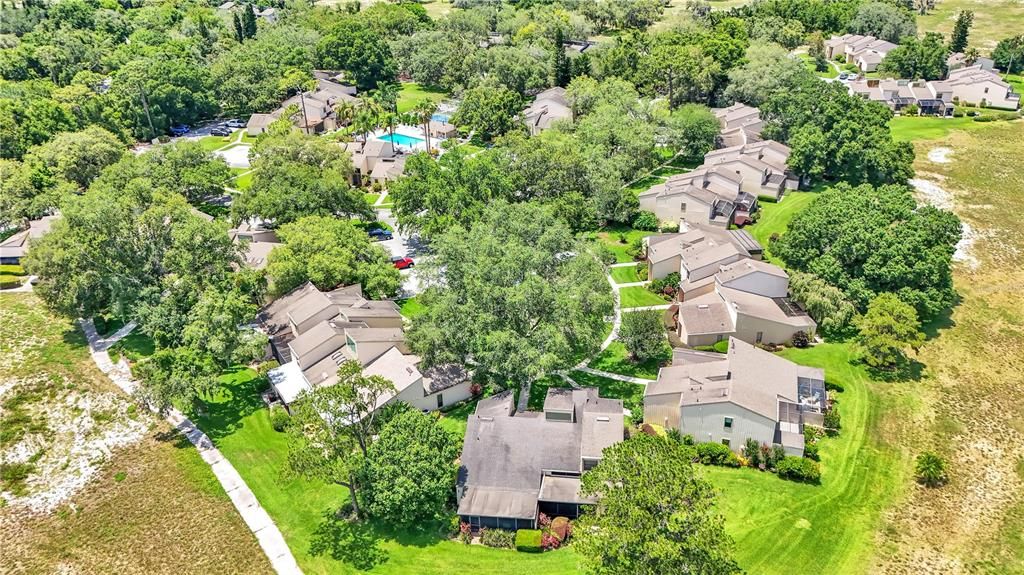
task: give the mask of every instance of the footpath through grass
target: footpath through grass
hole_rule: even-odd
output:
[[[195,420],[233,465],[277,524],[304,572],[310,574],[388,573],[393,574],[506,573],[550,574],[573,572],[577,566],[571,547],[553,553],[529,554],[478,546],[468,546],[441,538],[434,526],[420,532],[410,531],[397,532],[375,525],[350,525],[331,520],[332,513],[349,497],[343,488],[291,477],[286,474],[287,442],[285,434],[274,431],[270,424],[269,413],[259,398],[256,387],[256,374],[250,369],[240,369],[224,375],[225,389],[216,399],[207,404],[206,413]],[[459,420],[457,414],[450,418],[454,428],[458,427]]]
[[[842,420],[842,431],[838,437],[822,439],[821,450],[822,483],[816,486],[781,480],[776,475],[746,468],[736,469],[705,467],[705,475],[720,491],[719,502],[726,519],[726,529],[735,539],[737,560],[748,573],[769,574],[818,573],[842,574],[866,572],[882,513],[904,489],[909,478],[910,457],[885,441],[883,413],[891,402],[885,385],[871,381],[860,365],[851,364],[852,354],[847,344],[821,344],[808,350],[787,349],[781,355],[798,363],[824,368],[827,382],[841,386],[845,390],[835,395]]]

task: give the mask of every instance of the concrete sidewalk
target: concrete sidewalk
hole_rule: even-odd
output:
[[[283,575],[302,574],[301,570],[284,540],[281,532],[229,461],[225,459],[209,438],[178,410],[172,408],[166,415],[165,420],[183,434],[197,449],[203,460],[208,464],[270,561],[276,573]],[[133,396],[138,384],[133,378],[128,365],[123,358],[115,365],[106,350],[117,341],[130,333],[134,327],[134,323],[129,324],[105,340],[99,336],[91,319],[79,319],[80,323],[89,343],[90,353],[97,366],[120,388],[126,393]],[[150,410],[157,411],[150,405]]]
[[[622,375],[590,368],[585,365],[581,366],[576,366],[573,370],[581,371],[589,374],[611,379],[645,386],[650,383],[653,383],[655,380]]]

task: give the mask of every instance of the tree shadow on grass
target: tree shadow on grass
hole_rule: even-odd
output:
[[[236,432],[242,420],[265,406],[260,394],[263,390],[265,380],[257,376],[251,377],[235,377],[248,368],[238,366],[224,371],[225,380],[214,398],[204,398],[199,408],[189,410],[189,415],[198,426],[215,442]]]
[[[936,317],[922,324],[922,330],[925,334],[928,340],[938,337],[942,331],[955,327],[956,323],[952,318],[952,314],[955,308],[959,305],[961,298],[957,294],[953,305],[939,313]]]
[[[914,359],[907,358],[890,369],[881,369],[872,367],[865,365],[865,369],[872,379],[889,383],[914,382],[920,381],[923,375],[925,364]]]
[[[381,537],[371,523],[356,521],[341,516],[333,510],[329,510],[323,514],[323,520],[316,528],[313,533],[310,546],[310,554],[314,556],[328,556],[335,560],[349,564],[360,570],[368,570],[387,561],[389,557],[386,551],[380,548]]]

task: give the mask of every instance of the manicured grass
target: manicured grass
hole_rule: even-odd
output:
[[[816,64],[814,59],[808,54],[805,52],[798,55],[804,61],[805,65],[809,71],[822,78],[829,78],[829,79],[838,77],[839,73],[831,64],[828,65],[825,71],[820,71],[816,70]]]
[[[782,234],[786,231],[786,227],[795,214],[807,207],[816,196],[815,192],[788,191],[783,197],[783,201],[776,203],[760,202],[760,215],[757,223],[746,228],[764,248],[767,253],[770,249],[770,238],[774,233]]]
[[[426,307],[415,297],[395,301],[397,302],[400,308],[401,315],[407,319],[411,319],[426,312]]]
[[[652,175],[663,178],[667,178],[671,176],[688,172],[692,170],[690,167],[676,166],[669,165],[658,168],[652,172]]]
[[[15,276],[23,276],[27,274],[24,269],[21,265],[13,264],[6,264],[4,265],[0,265],[0,274]]]
[[[286,472],[287,443],[285,434],[274,431],[270,425],[269,412],[259,400],[255,374],[252,370],[240,369],[224,375],[225,389],[216,399],[207,403],[206,414],[195,419],[236,469],[277,524],[304,572],[308,574],[351,574],[364,572],[398,574],[445,574],[459,572],[496,573],[501,572],[561,573],[574,571],[576,562],[571,547],[552,553],[530,554],[461,544],[442,539],[436,528],[429,526],[418,532],[397,532],[372,523],[351,525],[327,521],[348,496],[343,487],[291,477]],[[452,422],[457,424],[458,416],[451,416]],[[467,403],[465,416],[472,411]]]
[[[1024,76],[1017,74],[1002,74],[1003,80],[1010,84],[1014,92],[1020,94],[1024,94]]]
[[[620,296],[620,307],[624,309],[639,307],[643,307],[663,305],[669,303],[666,298],[658,294],[653,293],[644,286],[633,286],[623,288],[619,290]]]
[[[639,363],[631,361],[623,344],[616,340],[588,364],[591,368],[616,374],[655,380],[660,367],[671,360],[671,349],[666,342],[661,356]],[[572,376],[576,379],[576,371]]]
[[[664,182],[665,178],[658,176],[652,175],[636,181],[628,185],[625,189],[629,190],[638,195],[641,193],[646,191],[653,186]]]
[[[642,230],[635,230],[627,226],[618,225],[604,227],[596,233],[597,240],[607,246],[616,257],[616,263],[626,263],[634,261],[633,257],[627,253],[631,245],[637,238],[641,238],[656,233]],[[620,234],[625,234],[625,242],[621,241]]]
[[[246,190],[251,188],[254,171],[252,170],[248,170],[229,181],[229,187],[231,187],[240,190]]]
[[[408,112],[414,108],[416,104],[425,99],[429,99],[435,102],[439,102],[445,98],[447,94],[445,92],[424,87],[414,82],[402,82],[397,102],[398,113],[404,113]]]
[[[645,389],[643,385],[626,382],[594,375],[584,372],[574,370],[568,374],[575,382],[584,387],[598,387],[600,397],[606,398],[623,399],[624,407],[634,413],[643,409],[643,400]]]
[[[223,136],[225,137],[209,135],[202,137],[198,140],[203,149],[211,152],[227,146],[233,142],[234,140],[233,136]]]
[[[822,473],[821,485],[816,486],[785,481],[772,474],[749,469],[703,468],[706,476],[720,491],[719,502],[726,519],[726,530],[736,539],[736,558],[748,573],[782,574],[797,573],[863,573],[874,550],[875,532],[880,524],[882,513],[907,485],[911,456],[879,438],[880,413],[890,404],[889,396],[879,396],[879,384],[872,382],[862,368],[852,362],[849,346],[841,344],[823,344],[806,350],[787,349],[782,355],[798,363],[825,368],[827,381],[845,388],[836,396],[842,419],[842,432],[837,438],[823,438],[820,449]]]
[[[119,357],[123,357],[131,362],[135,362],[145,358],[151,355],[155,352],[155,344],[152,339],[145,335],[137,332],[133,332],[120,340],[110,347],[108,351],[112,359],[116,361]]]
[[[920,116],[899,116],[892,118],[889,124],[893,138],[898,141],[912,141],[942,139],[954,130],[975,130],[991,125],[991,123],[975,122],[972,117],[944,118]]]
[[[364,194],[365,199],[369,205],[373,206],[378,199],[379,199],[382,194],[369,192]]]
[[[630,266],[626,267],[617,267],[609,268],[609,272],[613,280],[618,284],[632,283],[642,281],[647,278],[640,278],[637,272],[637,266]]]

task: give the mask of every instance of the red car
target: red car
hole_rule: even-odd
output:
[[[408,257],[396,257],[391,260],[395,267],[399,269],[404,269],[412,267],[415,265],[413,259]]]

